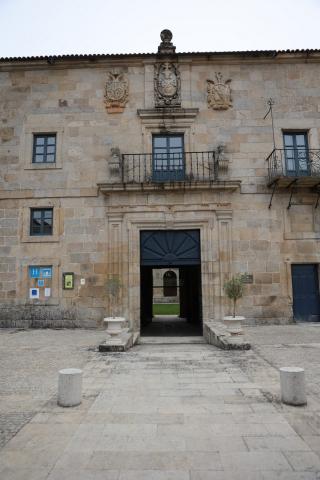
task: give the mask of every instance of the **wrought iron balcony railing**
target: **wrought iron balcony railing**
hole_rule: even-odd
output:
[[[276,180],[283,178],[290,180],[312,177],[315,180],[320,177],[320,150],[310,149],[303,147],[298,148],[294,148],[274,149],[267,158],[268,166],[269,182],[272,183]]]
[[[142,184],[144,183],[187,182],[211,182],[217,180],[217,162],[214,151],[208,151],[206,152],[162,153],[154,154],[123,154],[121,157],[121,170],[122,184],[138,183]]]

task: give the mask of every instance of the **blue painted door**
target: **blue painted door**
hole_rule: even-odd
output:
[[[314,264],[292,264],[292,271],[293,301],[293,312],[295,320],[306,321],[320,321],[320,299],[319,292],[318,269],[318,265]]]

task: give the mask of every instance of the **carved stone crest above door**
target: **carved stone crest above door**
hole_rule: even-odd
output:
[[[181,86],[180,73],[177,65],[173,63],[167,62],[155,64],[154,86],[155,94],[155,107],[175,107],[181,105]]]
[[[208,106],[216,110],[225,110],[232,106],[231,91],[230,84],[231,80],[229,79],[223,82],[223,75],[219,72],[215,74],[216,80],[214,81],[207,79],[207,96]]]
[[[120,113],[124,111],[125,105],[128,100],[129,88],[128,80],[126,74],[122,72],[112,71],[107,73],[107,80],[105,88],[105,102],[108,113]]]

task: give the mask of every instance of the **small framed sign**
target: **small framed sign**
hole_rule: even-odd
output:
[[[74,289],[74,273],[72,272],[65,272],[67,273],[63,273],[63,289]]]
[[[243,283],[248,284],[252,284],[253,282],[253,274],[245,273],[245,275],[244,273],[242,277],[243,279]]]
[[[39,288],[30,288],[29,293],[29,298],[32,299],[39,299]]]

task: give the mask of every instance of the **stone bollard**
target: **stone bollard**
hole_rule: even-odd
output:
[[[81,403],[82,391],[82,370],[74,368],[67,368],[59,371],[58,389],[58,405],[65,407],[70,407],[79,405]]]
[[[307,401],[305,390],[305,373],[303,368],[295,367],[281,367],[280,370],[281,399],[283,403],[296,406],[305,405]]]

